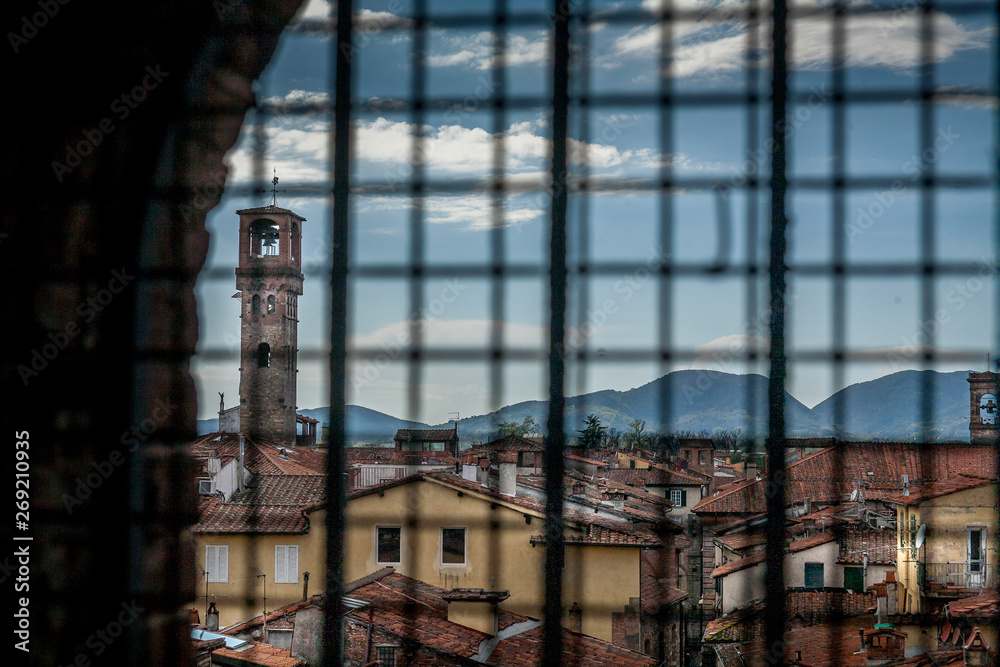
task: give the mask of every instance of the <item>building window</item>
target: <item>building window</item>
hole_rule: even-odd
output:
[[[392,565],[401,563],[401,527],[377,527],[377,560],[378,564],[388,564]]]
[[[441,535],[442,565],[464,565],[466,562],[466,528],[442,528]]]
[[[298,583],[298,547],[293,545],[277,545],[275,548],[275,572],[274,583]]]
[[[267,297],[267,315],[274,314],[276,310],[276,303],[274,294]]]
[[[255,316],[259,315],[261,310],[261,301],[260,296],[256,294],[252,296],[251,305],[251,315]]]
[[[822,589],[824,586],[824,563],[808,562],[804,564],[804,586],[807,588]]]
[[[228,582],[228,546],[211,546],[206,546],[205,575],[207,582]]]
[[[301,238],[299,233],[299,229],[297,224],[293,222],[291,226],[291,230],[290,234],[291,238],[290,248],[291,256],[291,260],[294,264],[300,255],[300,248]]]
[[[699,452],[699,464],[704,466],[707,462],[707,454],[708,453],[703,450]]]
[[[257,364],[259,368],[266,368],[270,366],[270,348],[268,343],[260,343],[257,352]]]
[[[399,646],[393,645],[378,645],[376,648],[376,657],[379,667],[396,667],[400,664],[399,659]]]
[[[686,506],[686,491],[679,489],[671,489],[669,493],[670,493],[670,500],[673,506],[682,507]]]

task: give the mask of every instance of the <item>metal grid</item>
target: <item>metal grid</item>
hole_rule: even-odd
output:
[[[548,261],[543,265],[512,261],[505,250],[504,197],[524,187],[506,180],[504,140],[495,140],[490,178],[441,181],[426,177],[421,159],[423,135],[414,133],[410,178],[391,193],[412,198],[409,257],[405,263],[351,265],[352,195],[385,191],[384,184],[360,182],[351,177],[352,118],[377,106],[352,98],[354,69],[351,45],[364,23],[351,0],[337,2],[335,23],[302,24],[298,30],[315,33],[332,31],[329,89],[335,93],[329,151],[333,193],[331,229],[330,436],[328,479],[327,610],[341,608],[344,548],[346,410],[348,363],[377,358],[380,349],[349,349],[348,339],[351,281],[366,278],[404,278],[409,283],[410,313],[424,307],[424,280],[437,277],[466,276],[489,280],[492,326],[487,347],[448,351],[423,345],[420,323],[412,320],[406,359],[410,387],[420,387],[425,364],[442,361],[488,363],[490,404],[500,408],[506,362],[548,360],[550,409],[545,453],[546,523],[545,665],[562,665],[563,453],[568,372],[583,387],[589,364],[655,362],[666,372],[674,362],[694,360],[700,353],[674,344],[676,289],[681,278],[735,277],[744,281],[746,319],[762,311],[761,286],[766,286],[770,349],[766,360],[751,350],[742,359],[750,368],[769,368],[767,462],[775,492],[768,495],[766,643],[773,648],[783,646],[785,607],[783,566],[785,546],[785,435],[784,398],[787,365],[797,362],[830,365],[836,386],[845,386],[845,364],[870,359],[849,347],[844,314],[848,308],[848,280],[859,277],[913,277],[919,283],[922,322],[933,320],[936,309],[935,281],[945,276],[974,276],[980,267],[935,259],[937,193],[944,188],[992,188],[996,205],[996,174],[1000,151],[993,145],[994,173],[936,174],[933,161],[924,165],[913,189],[919,193],[919,262],[850,262],[844,234],[850,192],[892,188],[898,175],[857,176],[847,169],[848,112],[852,107],[918,100],[920,152],[934,147],[936,86],[933,59],[935,3],[920,3],[922,56],[917,89],[856,90],[847,84],[845,45],[848,17],[889,9],[882,5],[789,6],[785,0],[767,6],[751,0],[738,10],[676,8],[668,1],[654,17],[661,27],[658,51],[659,79],[656,93],[616,95],[590,91],[589,26],[596,20],[623,26],[648,24],[651,13],[625,9],[594,14],[588,0],[557,2],[546,12],[509,12],[507,0],[495,0],[491,13],[435,15],[424,0],[416,0],[407,22],[394,27],[412,36],[410,91],[392,106],[408,113],[412,127],[422,127],[428,111],[452,108],[463,101],[427,94],[427,30],[481,27],[493,33],[495,88],[488,101],[494,135],[504,136],[509,111],[544,106],[551,107],[551,181],[543,193],[550,201]],[[661,156],[675,153],[676,110],[688,108],[734,108],[745,113],[747,150],[755,155],[765,142],[769,163],[755,166],[739,187],[711,178],[676,175],[671,161],[663,161],[657,177],[623,180],[590,176],[585,158],[576,169],[569,160],[569,139],[590,140],[590,110],[624,106],[653,109],[658,115],[657,143]],[[589,200],[595,194],[621,191],[652,193],[659,197],[658,234],[665,258],[655,270],[658,341],[655,348],[592,350],[586,344],[568,352],[566,327],[584,324],[591,279],[633,271],[635,264],[589,259]],[[789,175],[786,118],[811,95],[790,86],[785,36],[795,27],[792,18],[821,17],[832,25],[830,177]],[[721,19],[739,15],[748,23],[772,18],[768,44],[758,44],[759,32],[748,29],[746,52],[771,51],[769,68],[747,67],[743,89],[730,92],[693,92],[675,89],[673,24],[715,14]],[[484,266],[427,262],[425,198],[435,193],[488,192],[494,223],[489,233],[490,262]],[[548,25],[552,33],[551,95],[543,98],[507,95],[507,69],[501,64],[510,28]],[[797,277],[831,278],[831,346],[790,352],[786,342],[788,281]],[[506,344],[503,329],[505,296],[511,279],[548,276],[551,315],[547,350],[525,349]],[[787,246],[789,193],[816,191],[831,194],[831,261],[790,263]],[[718,196],[719,258],[710,262],[686,261],[674,246],[676,192],[705,191]],[[753,240],[763,227],[760,203],[769,201],[769,256],[764,259],[750,241],[742,261],[731,261],[732,214],[721,195],[733,189],[746,192],[745,233]],[[340,664],[344,648],[340,614],[326,614],[327,664]],[[945,6],[950,15],[989,15],[997,26],[996,5],[956,1]],[[267,103],[258,108],[257,174],[265,174]],[[925,428],[933,409],[930,381],[925,379],[920,408]],[[330,185],[316,182],[295,187],[296,195],[324,197]],[[286,114],[329,113],[329,106],[304,104],[281,109]],[[995,99],[1000,69],[994,66],[990,89],[970,88],[967,93]],[[979,352],[951,353],[946,361],[981,364]],[[671,397],[660,393],[661,424],[670,422]],[[409,413],[420,414],[421,393],[408,393]],[[302,350],[300,360],[325,359],[324,350]],[[931,346],[920,360],[928,367],[941,360]],[[835,407],[835,424],[846,422],[844,402]],[[748,411],[755,407],[754,385],[748,382]],[[1000,325],[993,323],[993,336],[1000,350]],[[230,354],[208,350],[201,358]],[[1000,232],[994,215],[994,240]]]

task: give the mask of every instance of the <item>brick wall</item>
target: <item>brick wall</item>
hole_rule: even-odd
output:
[[[368,629],[367,624],[348,617],[344,625],[346,641],[344,667],[359,667],[375,660],[376,656],[375,647],[380,644],[404,646],[404,643],[400,637],[388,634],[377,628],[372,631],[370,653],[366,660],[366,649],[368,645]],[[429,650],[425,647],[418,645],[410,649],[401,648],[399,655],[399,664],[416,664],[429,667],[444,666],[460,667],[471,663],[459,658]],[[404,661],[404,654],[409,658],[410,662]]]
[[[30,653],[33,665],[112,664],[176,665],[193,663],[186,612],[196,594],[193,550],[181,533],[195,518],[197,488],[179,483],[192,476],[181,447],[196,435],[196,390],[188,368],[199,335],[194,286],[209,249],[204,217],[219,198],[226,173],[221,159],[234,144],[254,95],[252,87],[274,52],[280,32],[302,0],[146,3],[111,0],[100,5],[66,3],[13,54],[7,72],[10,89],[30,92],[30,103],[10,105],[13,116],[1,168],[9,197],[0,218],[0,269],[10,287],[6,308],[0,310],[9,363],[2,368],[7,429],[29,433],[31,476]],[[124,120],[108,106],[144,83],[157,84]],[[5,3],[12,31],[40,11],[36,0]],[[108,643],[94,634],[123,618],[128,622]],[[144,422],[155,424],[154,432],[135,439],[133,432]],[[124,289],[108,290],[115,271],[128,283]],[[108,473],[92,486],[83,482],[98,468]]]

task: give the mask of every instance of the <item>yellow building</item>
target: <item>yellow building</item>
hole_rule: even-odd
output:
[[[325,579],[325,512],[320,505],[324,497],[325,475],[258,474],[254,476],[252,486],[225,501],[217,495],[201,496],[198,522],[191,529],[197,573],[197,607],[204,612],[213,601],[219,614],[219,627],[224,628],[303,598],[311,585],[314,593],[322,590]]]
[[[345,579],[354,580],[389,564],[404,575],[444,589],[463,588],[510,591],[510,597],[502,605],[511,612],[541,619],[545,592],[544,502],[516,491],[508,496],[451,473],[428,473],[352,493],[347,504]],[[611,509],[586,514],[567,503],[565,539],[565,563],[563,583],[564,626],[609,641],[622,642],[613,630],[613,622],[625,614],[630,603],[640,600],[642,549],[662,549],[662,541],[651,530],[639,528]]]
[[[936,611],[949,601],[981,594],[997,584],[998,559],[996,523],[998,485],[990,480],[966,476],[959,476],[915,487],[889,500],[897,506],[897,555],[898,607],[900,614]]]

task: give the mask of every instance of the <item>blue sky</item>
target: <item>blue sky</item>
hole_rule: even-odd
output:
[[[937,174],[985,176],[994,172],[996,100],[969,95],[969,88],[991,87],[998,48],[989,13],[949,16],[946,6],[935,18],[935,152],[921,158],[918,139],[920,106],[910,99],[898,103],[851,105],[846,112],[847,140],[843,157],[848,175],[898,178],[900,188],[849,192],[845,228],[833,231],[830,192],[798,189],[790,194],[790,259],[793,264],[830,261],[835,234],[842,234],[847,259],[852,263],[913,262],[919,258],[920,194],[912,189],[922,166],[931,164]],[[571,114],[571,155],[574,172],[586,167],[592,179],[623,181],[656,177],[667,163],[676,177],[700,179],[729,189],[721,200],[714,190],[684,188],[673,195],[672,262],[711,262],[727,246],[727,263],[743,264],[753,248],[761,262],[767,257],[767,193],[761,190],[752,208],[742,184],[748,170],[768,168],[766,156],[749,151],[747,111],[741,107],[681,107],[673,112],[672,152],[661,151],[658,116],[650,109],[623,103]],[[844,365],[844,383],[856,382],[917,366],[913,347],[926,343],[922,331],[934,329],[939,352],[977,352],[983,359],[998,348],[995,222],[998,206],[990,189],[939,189],[934,259],[982,268],[980,276],[935,279],[936,321],[922,323],[917,278],[849,278],[844,324],[847,346],[861,355],[896,351],[893,363],[863,360]],[[647,275],[668,257],[659,233],[660,197],[639,188],[571,198],[571,257],[616,262],[628,270],[589,279],[587,309],[571,308],[569,340],[596,350],[657,348],[659,287]],[[751,347],[767,350],[766,285],[733,276],[675,278],[671,344],[699,355],[664,368],[658,363],[598,363],[570,368],[568,393],[638,387],[675,368],[714,368],[736,373],[767,371],[738,359]],[[504,176],[522,189],[503,196],[502,220],[505,257],[509,263],[540,264],[547,258],[548,60],[547,3],[510,0],[510,10],[539,12],[537,23],[511,28],[504,62],[508,96],[539,96],[542,103],[506,113]],[[426,113],[424,165],[427,176],[439,180],[487,179],[493,167],[493,47],[488,30],[432,27],[427,38],[427,94],[466,100],[461,109]],[[489,369],[485,363],[427,363],[421,378],[419,414],[407,414],[407,367],[400,361],[378,368],[358,362],[349,370],[349,401],[398,416],[441,424],[452,411],[467,416],[547,395],[547,363],[509,362],[503,372],[503,394],[491,401]],[[792,85],[803,97],[790,108],[790,174],[794,177],[830,177],[833,167],[829,23],[802,16],[792,21]],[[680,92],[741,92],[750,76],[767,89],[766,57],[745,57],[749,36],[765,42],[769,28],[722,15],[722,20],[693,20],[676,25],[673,87]],[[847,87],[852,90],[918,89],[919,14],[904,8],[847,21]],[[411,68],[410,2],[362,2],[363,35],[357,43],[356,101],[391,100],[409,96]],[[656,93],[659,27],[602,20],[598,14],[588,27],[589,53],[576,47],[578,58],[588,58],[591,94]],[[482,266],[490,260],[494,205],[488,193],[433,194],[424,201],[426,263]],[[210,280],[203,275],[197,286],[201,331],[198,349],[231,349],[233,360],[194,360],[201,419],[215,415],[217,391],[238,395],[239,301],[232,298],[236,279]],[[426,278],[423,303],[443,307],[421,314],[426,345],[450,349],[487,346],[492,325],[488,280]],[[409,223],[414,203],[399,190],[353,196],[352,265],[407,264],[411,250]],[[275,168],[283,186],[322,181],[327,164],[328,117],[280,114],[266,120],[265,180]],[[325,100],[329,39],[289,30],[256,89],[259,101]],[[380,111],[355,115],[354,179],[397,185],[410,177],[411,118],[398,112]],[[350,344],[378,348],[398,338],[413,313],[406,280],[352,278]],[[228,156],[227,194],[207,218],[212,243],[206,267],[231,271],[237,262],[237,209],[266,203],[268,195],[248,199],[231,193],[252,178],[251,112],[239,142]],[[821,350],[833,344],[832,281],[825,277],[791,278],[790,351]],[[505,346],[543,350],[547,342],[546,274],[507,280],[502,327]],[[303,254],[305,268],[323,269],[329,254],[329,210],[322,200],[279,195],[278,203],[305,216]],[[299,348],[324,350],[328,334],[329,294],[322,275],[307,276],[300,303]],[[790,368],[790,392],[810,407],[840,388],[828,364],[796,363]],[[298,407],[327,405],[325,364],[299,361]],[[740,0],[677,0],[674,7],[724,12],[744,7]],[[433,16],[492,9],[493,3],[441,2],[428,2]],[[657,0],[591,3],[598,12],[657,9]],[[296,20],[322,19],[330,9],[323,0],[309,0]],[[760,233],[747,237],[749,209],[756,208]],[[747,312],[747,292],[758,289],[758,312]],[[938,370],[970,369],[970,362],[939,362]],[[763,143],[767,113],[762,105],[756,141]],[[728,233],[718,227],[720,209],[732,220]]]

